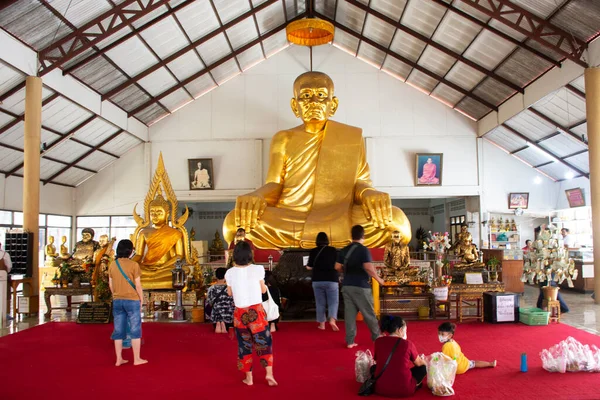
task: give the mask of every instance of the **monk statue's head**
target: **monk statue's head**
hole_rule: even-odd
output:
[[[332,79],[327,75],[321,72],[307,72],[297,77],[294,83],[294,97],[291,101],[291,107],[295,115],[303,120],[305,124],[312,123],[325,122],[330,117],[334,115],[338,107],[338,99],[334,95],[334,85]]]
[[[170,205],[168,201],[159,193],[149,204],[149,208],[150,219],[153,225],[160,227],[166,224],[167,222],[170,210]]]
[[[109,240],[108,239],[108,235],[104,234],[100,236],[98,241],[101,247],[106,247],[104,246],[108,245]]]
[[[393,234],[391,235],[393,243],[395,244],[399,244],[400,243],[402,238],[401,233],[397,230],[391,233]]]
[[[82,231],[82,241],[85,243],[90,242],[93,238],[95,234],[94,230],[90,228],[84,228]]]
[[[55,239],[54,240],[54,236],[49,236],[48,239],[49,244],[51,245],[53,244]]]
[[[61,242],[63,245],[66,244],[67,240],[67,237],[66,236],[62,236],[61,238]]]

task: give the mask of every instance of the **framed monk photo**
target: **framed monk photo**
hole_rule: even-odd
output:
[[[574,207],[580,207],[585,206],[585,199],[582,188],[574,188],[565,191],[569,203],[569,207],[573,208]]]
[[[190,183],[190,190],[210,190],[214,189],[213,169],[212,160],[208,158],[206,159],[188,159],[188,179]]]
[[[442,169],[443,153],[418,153],[416,156],[416,186],[442,186]]]
[[[528,207],[529,193],[510,193],[509,196],[509,204],[508,208],[511,209],[527,209]]]

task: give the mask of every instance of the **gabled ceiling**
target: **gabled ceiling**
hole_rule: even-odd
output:
[[[337,28],[333,45],[422,91],[476,121],[487,115],[548,71],[569,60],[586,67],[586,47],[600,33],[600,0],[163,0],[11,0],[0,4],[0,27],[38,52],[40,77],[57,70],[77,80],[148,126],[286,47],[285,27],[290,21],[311,16],[330,21]],[[578,80],[487,134],[486,138],[553,179],[564,179],[566,173],[588,177],[583,84]],[[44,93],[43,169],[42,181],[75,186],[142,141],[48,88]],[[0,67],[0,169],[6,176],[22,174],[22,129],[23,75],[4,65]]]

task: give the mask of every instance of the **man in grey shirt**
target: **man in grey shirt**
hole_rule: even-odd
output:
[[[344,248],[339,252],[337,261],[335,265],[336,270],[343,273],[342,293],[344,301],[344,313],[346,332],[346,342],[349,349],[358,345],[354,342],[356,334],[356,315],[360,311],[370,331],[373,341],[380,336],[379,324],[374,311],[374,306],[371,286],[369,281],[371,277],[383,285],[384,281],[379,277],[373,264],[369,249],[364,246],[364,228],[360,225],[356,225],[351,228],[352,243]]]

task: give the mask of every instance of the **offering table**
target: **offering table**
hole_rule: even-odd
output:
[[[52,310],[61,309],[65,309],[70,312],[72,308],[72,302],[71,300],[72,296],[83,295],[89,295],[91,298],[93,295],[92,285],[87,284],[83,284],[78,288],[74,288],[71,286],[65,288],[61,287],[45,287],[44,296],[47,310],[44,317],[50,317]],[[58,295],[67,296],[67,308],[52,307],[51,302],[51,296]]]

